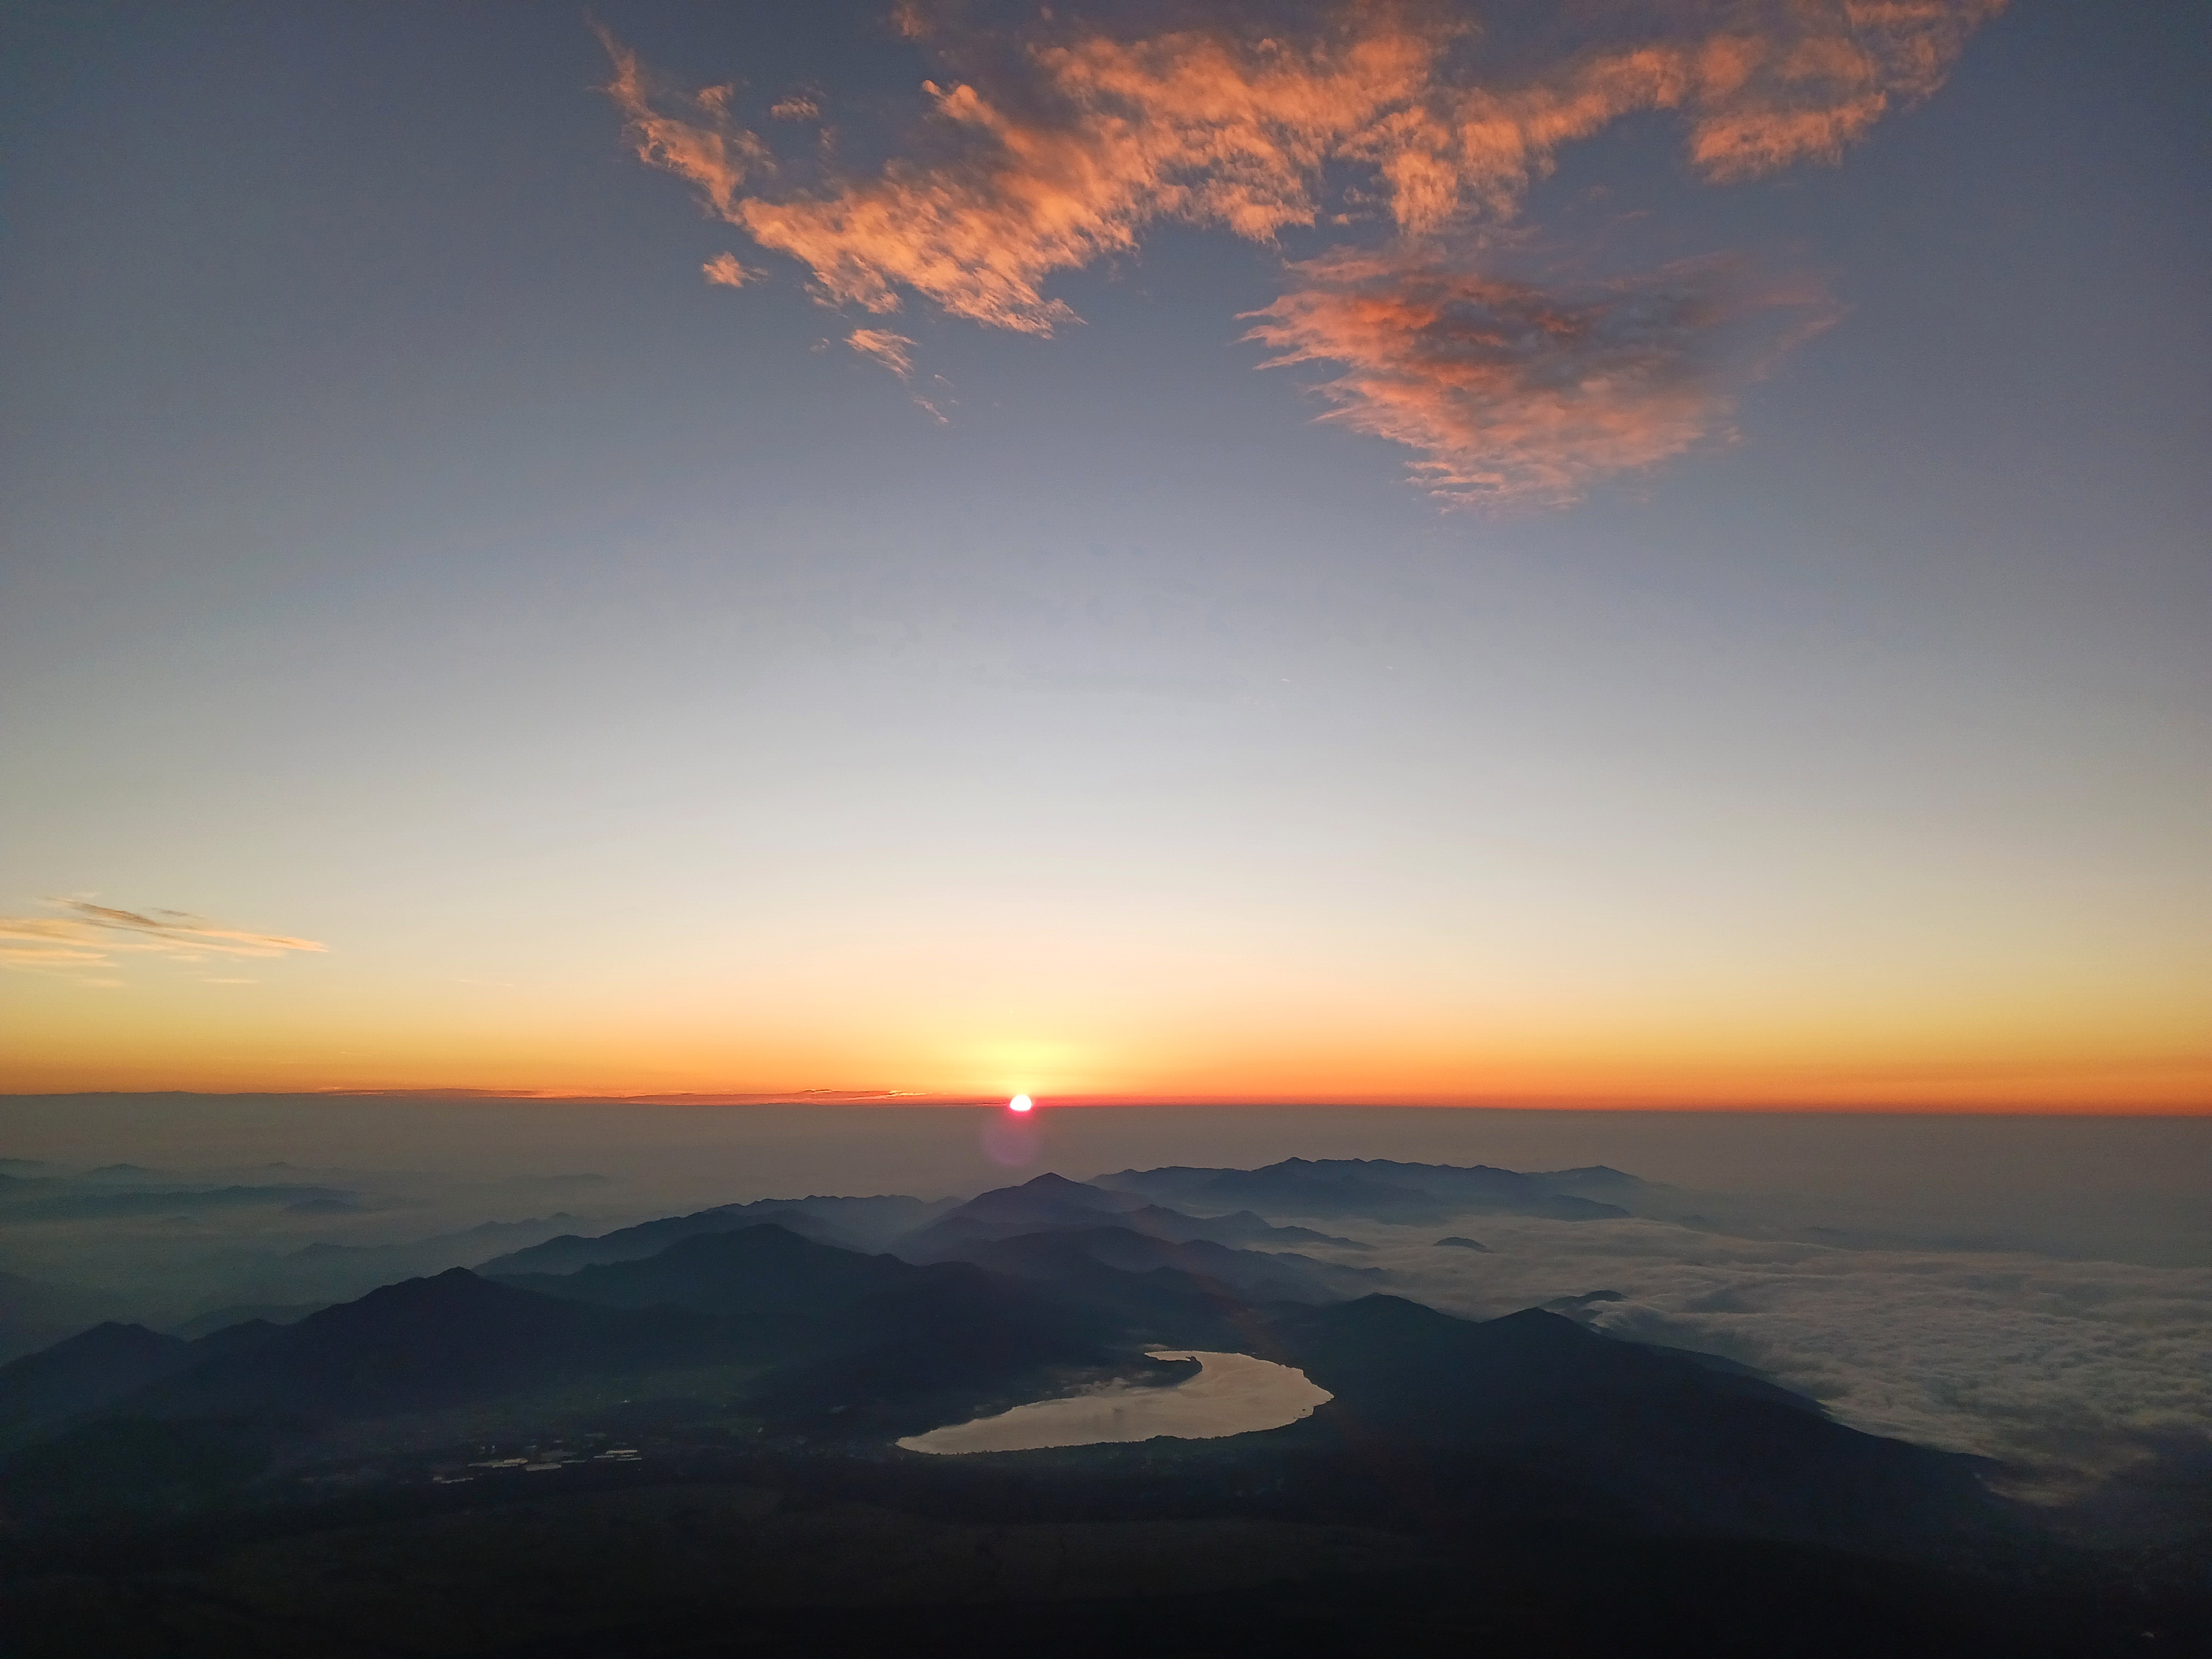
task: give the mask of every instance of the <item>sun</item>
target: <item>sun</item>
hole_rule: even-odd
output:
[[[1018,1094],[1011,1098],[1008,1103],[1008,1109],[1017,1114],[1025,1114],[1032,1110],[1033,1103],[1030,1097],[1024,1094]]]

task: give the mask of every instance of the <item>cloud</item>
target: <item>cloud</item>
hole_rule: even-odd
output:
[[[1590,1322],[1620,1336],[1712,1352],[1755,1365],[1862,1429],[2006,1461],[2056,1492],[2130,1465],[2167,1436],[2202,1436],[2212,1421],[2212,1269],[2063,1260],[2021,1252],[1848,1249],[1783,1240],[1741,1238],[1647,1219],[1577,1223],[1484,1216],[1476,1228],[1491,1254],[1434,1249],[1431,1232],[1391,1228],[1385,1248],[1359,1260],[1391,1269],[1411,1294],[1448,1310],[1481,1318],[1603,1289],[1623,1299],[1589,1304]]]
[[[710,284],[741,288],[759,276],[760,273],[749,270],[732,253],[725,252],[702,264],[702,274]]]
[[[1635,112],[1670,112],[1681,122],[1688,165],[1714,182],[1750,179],[1801,161],[1833,162],[1887,113],[1936,91],[1971,34],[2004,0],[1595,0],[1565,18],[1551,5],[1506,5],[1480,29],[1461,9],[1415,0],[1246,14],[1221,6],[1177,9],[1174,28],[1117,31],[1044,13],[1018,27],[996,29],[908,3],[896,21],[940,64],[912,143],[872,173],[823,173],[822,162],[785,161],[732,117],[728,87],[684,96],[656,93],[633,53],[608,40],[616,73],[608,88],[640,158],[692,184],[709,212],[805,267],[817,301],[885,316],[917,297],[981,325],[1043,336],[1079,319],[1046,286],[1052,276],[1134,251],[1150,226],[1182,222],[1269,245],[1299,227],[1373,224],[1388,262],[1462,309],[1481,282],[1482,231],[1510,219],[1562,149]],[[1361,359],[1320,349],[1356,331],[1334,293],[1279,301],[1272,326],[1300,331],[1283,349],[1354,364],[1334,393],[1349,423],[1422,449],[1416,469],[1460,501],[1521,492],[1568,500],[1577,481],[1676,455],[1716,429],[1722,417],[1666,369],[1664,350],[1623,364],[1639,390],[1621,415],[1548,398],[1522,420],[1442,418],[1410,390],[1433,366],[1433,332],[1368,330]],[[1599,332],[1656,295],[1610,301]],[[1413,362],[1361,365],[1395,343],[1413,352]],[[1549,422],[1567,447],[1549,459],[1540,436]],[[1513,392],[1510,373],[1494,380],[1492,396]],[[1507,445],[1486,458],[1485,431]]]
[[[856,352],[884,368],[902,379],[908,378],[913,368],[912,350],[915,343],[905,336],[883,330],[856,328],[848,335],[848,343]]]
[[[146,955],[178,962],[204,963],[323,951],[327,948],[318,941],[219,927],[191,913],[162,909],[143,913],[100,905],[82,899],[53,898],[45,902],[57,915],[0,917],[0,966],[77,976],[114,968],[118,954]],[[87,977],[80,982],[110,986],[119,981]]]
[[[887,330],[857,328],[848,332],[847,342],[857,353],[886,368],[902,381],[911,381],[914,369],[913,349],[915,342],[905,336]],[[950,423],[944,407],[952,402],[950,383],[940,375],[932,375],[930,393],[908,386],[908,399],[939,425]]]
[[[1636,471],[1729,437],[1736,386],[1792,343],[1833,320],[1834,307],[1806,287],[1753,293],[1731,264],[1706,260],[1575,288],[1541,288],[1425,261],[1406,263],[1374,256],[1342,256],[1291,266],[1302,283],[1260,312],[1247,337],[1274,348],[1264,368],[1330,362],[1342,369],[1314,389],[1335,407],[1322,418],[1418,451],[1409,471],[1439,497],[1462,505],[1566,505],[1596,478]],[[1760,352],[1747,351],[1741,325],[1763,314],[1786,314],[1795,325]]]

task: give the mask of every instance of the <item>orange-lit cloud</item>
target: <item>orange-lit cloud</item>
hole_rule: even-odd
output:
[[[640,157],[694,184],[709,211],[806,267],[817,300],[888,315],[917,295],[955,316],[1036,336],[1078,319],[1046,287],[1050,277],[1136,248],[1148,226],[1169,221],[1212,227],[1264,244],[1297,227],[1359,224],[1370,203],[1407,291],[1481,287],[1481,228],[1509,219],[1563,148],[1637,112],[1674,112],[1683,122],[1689,165],[1716,182],[1749,178],[1801,161],[1833,161],[1887,113],[1934,92],[1972,33],[2004,0],[1618,0],[1578,9],[1571,43],[1502,46],[1458,9],[1409,0],[1335,6],[1259,28],[1204,9],[1178,11],[1179,27],[1146,34],[1059,21],[1048,11],[1024,32],[994,33],[908,3],[896,21],[947,66],[921,88],[928,101],[915,149],[867,176],[818,178],[778,162],[761,138],[732,118],[727,87],[677,99],[656,97],[634,55],[612,42],[614,97]],[[1290,331],[1276,362],[1330,359],[1349,366],[1327,389],[1350,423],[1419,448],[1415,469],[1455,500],[1569,499],[1586,479],[1675,455],[1717,430],[1723,415],[1644,360],[1629,408],[1564,404],[1525,375],[1537,401],[1522,415],[1443,416],[1407,390],[1434,378],[1432,337],[1418,330],[1354,329],[1336,286],[1279,301],[1267,327]],[[819,109],[812,95],[775,106],[773,116]],[[1376,359],[1395,342],[1414,354],[1402,365]],[[1492,401],[1514,391],[1510,374],[1490,383]],[[1355,355],[1322,349],[1360,335]],[[1544,454],[1546,428],[1566,447]]]
[[[1565,505],[1597,477],[1647,468],[1696,447],[1727,440],[1736,381],[1772,354],[1750,352],[1735,328],[1759,311],[1789,313],[1793,340],[1832,319],[1832,308],[1811,290],[1751,293],[1726,263],[1705,261],[1575,289],[1547,289],[1430,264],[1346,255],[1291,267],[1302,283],[1260,313],[1249,337],[1276,349],[1267,368],[1325,361],[1342,369],[1315,389],[1335,407],[1322,418],[1404,445],[1420,454],[1409,471],[1437,495],[1456,503]]]
[[[147,954],[185,963],[275,957],[295,952],[322,952],[327,947],[314,940],[222,927],[189,913],[161,909],[148,914],[98,905],[78,898],[46,901],[58,915],[0,917],[0,966],[76,975],[112,969],[118,953]]]
[[[904,380],[910,375],[913,368],[912,349],[915,343],[907,337],[884,330],[855,328],[848,336],[848,343],[854,350]]]
[[[741,288],[761,275],[745,267],[733,254],[726,252],[702,264],[702,271],[709,284]]]
[[[909,337],[884,329],[855,328],[848,334],[847,343],[856,353],[889,370],[902,381],[911,382],[914,370],[913,348],[915,343]],[[949,383],[933,374],[930,395],[908,385],[909,399],[939,425],[949,422],[944,406],[951,403]]]

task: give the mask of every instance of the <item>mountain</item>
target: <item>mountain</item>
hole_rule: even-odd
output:
[[[499,1282],[553,1297],[625,1310],[672,1306],[745,1326],[782,1331],[810,1328],[834,1317],[855,1301],[913,1285],[923,1269],[888,1255],[865,1255],[805,1238],[781,1223],[763,1222],[738,1231],[692,1235],[646,1259],[586,1267],[569,1274],[529,1273],[501,1275]]]
[[[1364,1249],[1368,1247],[1303,1227],[1275,1227],[1249,1210],[1202,1218],[1146,1201],[1143,1197],[1046,1173],[1018,1186],[992,1190],[950,1210],[928,1224],[891,1242],[892,1252],[915,1261],[964,1258],[966,1251],[980,1242],[1010,1238],[1036,1231],[1111,1226],[1176,1243],[1200,1241],[1220,1245],[1253,1245],[1279,1249],[1306,1243],[1324,1243]]]
[[[1080,1295],[1049,1294],[963,1262],[915,1269],[915,1279],[849,1305],[826,1327],[815,1350],[772,1374],[748,1400],[749,1407],[775,1419],[838,1427],[846,1433],[873,1443],[1018,1403],[1049,1389],[1052,1378],[1107,1374],[1127,1367],[1135,1357],[1120,1311]]]
[[[137,1311],[115,1293],[41,1281],[11,1273],[0,1272],[0,1363],[31,1354],[104,1321],[128,1318]]]
[[[1554,1192],[1620,1206],[1641,1215],[1650,1205],[1665,1200],[1672,1189],[1605,1165],[1531,1174],[1530,1179],[1542,1183]]]
[[[191,1343],[135,1325],[106,1322],[0,1368],[0,1443],[18,1443],[106,1406],[190,1364],[195,1356]]]
[[[1338,1397],[1305,1422],[1276,1432],[1288,1443],[1331,1446],[1354,1423],[1363,1441],[1469,1455],[1509,1465],[1614,1523],[1906,1549],[1912,1536],[1958,1540],[1996,1522],[1997,1509],[1979,1483],[1980,1461],[1860,1432],[1831,1420],[1816,1404],[1742,1370],[1608,1337],[1559,1315],[1533,1309],[1489,1322],[1467,1322],[1394,1297],[1373,1296],[1328,1308],[1280,1310],[1269,1321],[1270,1357],[1297,1366]]]
[[[292,1304],[231,1304],[195,1316],[173,1326],[169,1334],[191,1341],[246,1323],[265,1323],[275,1327],[291,1324],[331,1304],[328,1300]]]
[[[645,1260],[498,1281],[459,1268],[380,1289],[282,1327],[255,1320],[190,1342],[132,1327],[106,1326],[0,1370],[0,1423],[18,1442],[102,1419],[230,1425],[259,1444],[338,1423],[494,1400],[518,1400],[586,1378],[622,1378],[624,1391],[652,1397],[655,1375],[726,1365],[729,1403],[773,1420],[812,1422],[835,1415],[840,1437],[868,1437],[881,1420],[902,1432],[1030,1396],[1061,1379],[1127,1370],[1144,1337],[1194,1329],[1182,1311],[1206,1297],[1179,1273],[1129,1275],[1072,1261],[1073,1274],[1109,1281],[1104,1294],[991,1273],[962,1261],[923,1266],[820,1244],[771,1223],[690,1237]],[[106,1433],[74,1436],[90,1467],[127,1462],[138,1441]]]
[[[472,1267],[501,1253],[541,1242],[577,1224],[579,1217],[561,1212],[513,1222],[489,1222],[461,1231],[396,1243],[362,1245],[316,1242],[281,1255],[260,1254],[226,1273],[220,1304],[193,1316],[191,1326],[202,1331],[221,1328],[210,1316],[228,1306],[297,1310],[298,1314],[360,1296],[374,1288],[461,1267]]]
[[[1562,1191],[1545,1177],[1488,1167],[1408,1164],[1386,1160],[1310,1160],[1294,1158],[1254,1170],[1176,1166],[1099,1176],[1094,1185],[1201,1210],[1249,1209],[1268,1214],[1355,1216],[1389,1223],[1425,1224],[1460,1213],[1517,1214],[1568,1220],[1620,1218],[1630,1212],[1621,1206]]]
[[[1116,1192],[1047,1172],[1019,1185],[989,1190],[951,1210],[947,1213],[995,1222],[1065,1220],[1073,1214],[1114,1214],[1141,1207],[1146,1200],[1125,1192]]]
[[[762,1200],[646,1222],[595,1237],[567,1235],[477,1264],[489,1276],[573,1273],[583,1267],[650,1257],[680,1239],[702,1234],[734,1231],[771,1220],[792,1231],[820,1242],[854,1249],[872,1250],[952,1207],[952,1200],[927,1201],[902,1195],[862,1197],[811,1197],[797,1200]]]
[[[289,1327],[269,1327],[258,1341],[227,1346],[183,1371],[131,1394],[123,1402],[134,1413],[168,1419],[263,1418],[310,1421],[417,1410],[538,1388],[580,1376],[631,1371],[715,1358],[727,1345],[707,1322],[674,1310],[614,1310],[538,1295],[458,1269],[378,1289],[356,1301],[323,1310]],[[220,1345],[227,1332],[201,1340]]]
[[[927,1263],[860,1255],[799,1237],[780,1224],[760,1224],[742,1231],[693,1236],[644,1261],[594,1266],[568,1275],[516,1275],[500,1282],[540,1294],[622,1308],[678,1308],[720,1321],[734,1351],[769,1360],[776,1366],[746,1398],[747,1409],[772,1419],[817,1423],[836,1417],[843,1433],[863,1432],[886,1421],[924,1428],[973,1412],[988,1400],[1010,1405],[1042,1386],[1043,1372],[1126,1368],[1145,1341],[1221,1335],[1209,1311],[1219,1297],[1184,1273],[1153,1273],[1166,1261],[1144,1259],[1133,1273],[1104,1267],[1097,1242],[1081,1233],[1049,1232],[986,1243],[989,1269],[950,1256]],[[1185,1248],[1122,1233],[1131,1249],[1175,1253]],[[1305,1293],[1311,1287],[1291,1269],[1281,1269],[1280,1288]],[[1203,1246],[1226,1257],[1245,1254]]]
[[[1363,1293],[1384,1276],[1379,1269],[1341,1267],[1295,1254],[1240,1250],[1200,1239],[1179,1243],[1111,1225],[1048,1228],[999,1238],[960,1237],[957,1231],[930,1229],[938,1261],[963,1260],[1010,1277],[1047,1281],[1066,1279],[1087,1261],[1127,1274],[1144,1275],[1166,1268],[1217,1294],[1248,1301],[1329,1302]]]

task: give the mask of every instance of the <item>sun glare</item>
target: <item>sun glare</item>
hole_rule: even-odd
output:
[[[1011,1098],[1008,1103],[1008,1110],[1023,1115],[1029,1112],[1032,1109],[1033,1103],[1030,1097],[1024,1094],[1018,1094]]]

